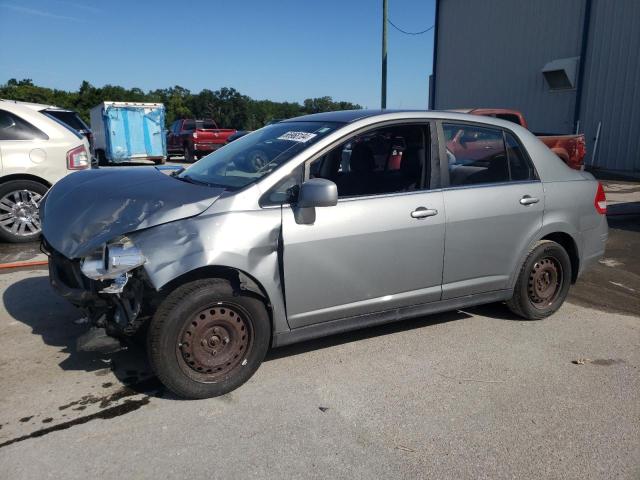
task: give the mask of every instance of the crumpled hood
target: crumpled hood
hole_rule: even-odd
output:
[[[69,258],[78,258],[86,255],[113,238],[134,231],[197,215],[206,210],[225,190],[191,184],[166,175],[154,167],[115,167],[76,172],[63,178],[50,189],[40,207],[43,236],[52,247]]]

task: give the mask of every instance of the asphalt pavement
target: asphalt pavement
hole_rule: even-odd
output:
[[[640,479],[640,255],[640,217],[625,215],[610,219],[610,238],[605,258],[573,287],[569,300],[553,317],[537,322],[521,321],[500,304],[469,309],[368,329],[273,350],[254,377],[239,389],[220,398],[188,402],[174,397],[151,375],[143,349],[133,347],[108,356],[77,352],[75,341],[86,328],[79,313],[50,289],[45,267],[0,270],[0,478],[14,479],[69,478],[438,478],[513,478]],[[26,260],[28,255],[0,246],[0,257]]]

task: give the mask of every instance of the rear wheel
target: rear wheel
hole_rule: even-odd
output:
[[[270,337],[270,325],[265,305],[260,299],[247,295],[235,295],[228,281],[218,279],[193,281],[180,287],[170,294],[159,308],[151,322],[148,334],[148,351],[152,368],[163,383],[177,395],[187,398],[206,398],[225,394],[237,388],[249,379],[260,365],[268,349]]]
[[[194,154],[192,150],[190,149],[188,145],[185,145],[183,150],[184,154],[184,160],[189,163],[195,162],[194,161]]]
[[[106,166],[110,163],[109,162],[104,151],[105,150],[96,150],[96,156],[98,160],[98,165],[101,166]]]
[[[165,164],[167,160],[170,157],[163,158],[165,157],[158,159],[154,160],[154,163],[157,165],[161,165]]]
[[[511,311],[524,318],[532,320],[544,318],[553,314],[560,308],[568,294],[572,277],[571,262],[566,250],[556,242],[545,240],[536,243],[525,260],[518,277],[512,298],[506,302]]]
[[[39,211],[40,202],[48,188],[41,183],[30,180],[15,180],[0,184],[0,240],[15,243],[34,241],[39,237],[41,230]]]

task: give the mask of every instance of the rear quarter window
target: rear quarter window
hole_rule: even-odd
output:
[[[58,121],[75,130],[80,131],[88,130],[88,126],[83,122],[75,112],[71,111],[49,110],[44,110],[40,112]]]
[[[36,140],[34,139],[48,140],[49,137],[43,132],[30,123],[18,116],[10,112],[4,110],[0,110],[0,140]]]

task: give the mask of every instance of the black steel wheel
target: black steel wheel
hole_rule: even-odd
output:
[[[221,279],[197,280],[183,285],[172,292],[159,307],[149,327],[147,342],[149,358],[154,372],[166,386],[176,394],[185,398],[206,398],[225,394],[237,388],[249,379],[260,365],[268,349],[271,333],[270,324],[264,301],[250,294],[235,295],[229,282]]]
[[[213,305],[195,314],[190,322],[186,322],[176,341],[176,351],[182,371],[188,376],[200,382],[209,383],[216,382],[230,375],[241,366],[245,353],[251,349],[253,337],[253,327],[250,315],[239,306],[222,302],[218,302]]]
[[[518,277],[512,298],[507,301],[507,306],[516,314],[526,319],[541,319],[553,314],[558,310],[568,295],[571,281],[571,262],[569,256],[564,248],[556,242],[545,240],[536,243],[528,255],[522,267]]]

